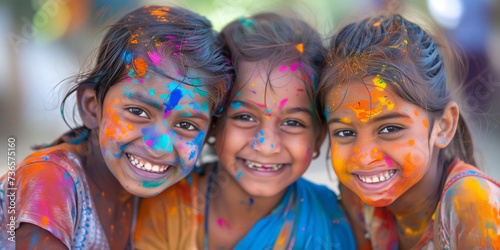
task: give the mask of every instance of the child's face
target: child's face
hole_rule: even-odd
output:
[[[426,111],[419,107],[406,101],[390,89],[383,80],[375,77],[364,79],[366,86],[362,82],[358,81],[342,84],[339,88],[332,90],[328,100],[328,108],[326,112],[331,148],[332,164],[337,175],[341,182],[356,193],[367,204],[377,206],[384,206],[389,205],[414,185],[427,173],[433,174],[429,167],[431,159],[432,145],[429,141],[429,119]]]
[[[202,88],[197,88],[163,77],[153,75],[139,80],[135,78],[128,78],[112,86],[107,93],[104,100],[100,125],[99,139],[102,153],[106,163],[110,170],[126,190],[135,195],[147,197],[157,194],[187,175],[192,169],[198,157],[210,120],[208,100],[208,93]]]
[[[310,164],[315,147],[315,136],[311,98],[307,95],[301,72],[278,67],[272,71],[269,77],[272,87],[268,86],[266,91],[267,69],[261,64],[245,62],[241,64],[241,68],[235,88],[238,92],[227,111],[227,118],[223,122],[224,128],[216,136],[217,141],[216,146],[221,165],[230,173],[247,193],[254,196],[269,197],[276,195],[298,179],[306,170]]]

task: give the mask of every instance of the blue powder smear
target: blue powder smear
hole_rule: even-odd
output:
[[[242,103],[237,101],[236,102],[232,102],[231,105],[235,110],[236,110],[243,105],[242,104]]]

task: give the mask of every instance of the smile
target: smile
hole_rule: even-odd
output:
[[[245,160],[245,164],[251,169],[263,172],[268,172],[277,171],[281,169],[285,164],[262,164],[254,162],[247,160]]]
[[[394,169],[392,170],[388,170],[380,173],[376,175],[370,176],[365,176],[357,175],[360,180],[365,183],[377,183],[385,181],[392,177],[396,172],[398,170],[394,170]]]
[[[126,153],[126,155],[131,164],[138,169],[154,173],[163,173],[167,171],[169,169],[170,165],[162,165],[154,164],[143,159],[137,156]]]

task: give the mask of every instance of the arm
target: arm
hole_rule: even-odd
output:
[[[65,170],[54,163],[48,162],[38,162],[20,168],[16,173],[16,185],[18,189],[15,212],[19,226],[16,230],[16,245],[25,247],[35,246],[39,249],[44,249],[51,246],[62,246],[70,249],[72,238],[74,234],[75,217],[77,213],[75,193],[75,188],[73,180]]]
[[[371,245],[371,241],[365,237],[366,229],[362,213],[363,209],[363,203],[361,199],[353,192],[342,184],[340,183],[341,200],[340,200],[348,218],[352,228],[358,249],[369,250],[367,249],[372,249]]]
[[[16,249],[49,249],[64,250],[68,249],[61,241],[61,240],[55,237],[49,232],[37,226],[30,223],[21,223],[19,228],[16,231]]]
[[[477,248],[479,246],[486,248],[500,248],[500,220],[499,216],[500,202],[500,187],[489,181],[479,177],[466,177],[456,182],[444,195],[440,210],[441,217],[439,222],[444,236],[449,238],[449,243],[452,249],[462,248],[467,249]]]

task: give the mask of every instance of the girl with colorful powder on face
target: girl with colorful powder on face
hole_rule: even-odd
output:
[[[78,109],[84,125],[60,138],[52,145],[33,153],[18,164],[15,174],[15,184],[10,184],[6,175],[0,181],[1,223],[3,232],[14,231],[17,247],[24,249],[36,247],[43,249],[50,247],[61,249],[132,249],[131,238],[135,225],[139,196],[146,197],[154,196],[180,180],[193,169],[209,126],[212,111],[219,110],[230,79],[227,72],[232,69],[216,42],[218,38],[207,19],[185,9],[154,6],[148,6],[136,10],[126,15],[109,29],[101,45],[95,66],[89,73],[80,75],[69,94],[76,92]],[[7,248],[14,247],[14,243],[7,237],[1,237],[0,246]],[[11,188],[16,188],[15,208],[9,208]],[[15,216],[11,226],[11,216]]]
[[[332,39],[331,46],[318,89],[318,98],[326,114],[331,147],[331,159],[335,171],[343,186],[341,190],[343,202],[347,208],[359,247],[363,249],[453,249],[500,248],[500,221],[498,216],[500,207],[500,184],[478,170],[475,162],[471,135],[457,105],[451,98],[446,86],[447,79],[443,57],[433,38],[420,27],[398,15],[385,15],[350,24],[341,29]]]
[[[303,21],[269,13],[265,13],[234,21],[226,26],[221,33],[232,60],[236,72],[235,83],[222,116],[216,119],[214,131],[218,163],[205,165],[198,173],[194,173],[171,188],[155,197],[142,200],[135,238],[136,247],[140,249],[355,249],[354,237],[334,193],[325,187],[316,185],[301,178],[311,162],[314,153],[318,154],[320,145],[324,138],[324,121],[319,120],[312,101],[312,97],[324,52],[319,34]]]

